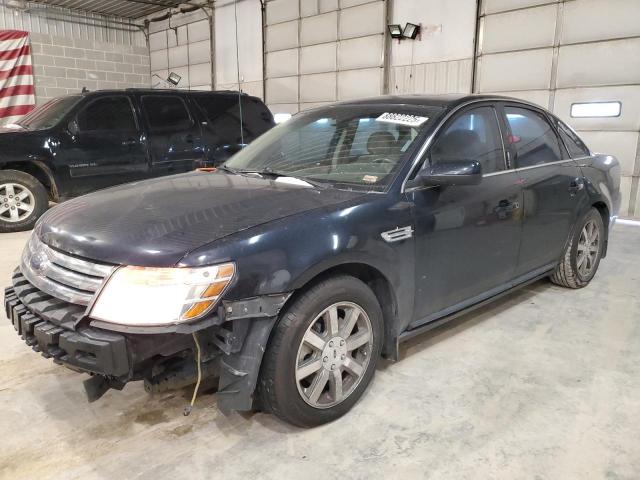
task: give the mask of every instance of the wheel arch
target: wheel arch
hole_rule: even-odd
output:
[[[298,280],[294,292],[284,305],[283,310],[307,290],[319,282],[330,277],[342,275],[348,275],[360,280],[372,289],[379,303],[383,313],[384,334],[382,354],[386,357],[397,359],[397,335],[394,327],[397,323],[398,315],[398,304],[396,292],[387,276],[378,268],[368,263],[357,261],[347,261],[347,262],[326,266],[321,269],[313,269]]]
[[[58,188],[53,173],[49,167],[43,162],[35,160],[27,160],[29,161],[11,162],[7,162],[0,167],[0,170],[14,170],[29,174],[38,180],[46,189],[50,199],[58,202],[59,196]]]
[[[599,213],[602,218],[603,225],[605,230],[605,241],[602,256],[603,259],[606,256],[608,247],[609,230],[610,222],[610,211],[608,207],[604,201],[600,200],[593,203],[592,207],[596,209]]]

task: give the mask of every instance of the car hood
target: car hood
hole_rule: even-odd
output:
[[[42,217],[36,232],[44,242],[53,247],[78,256],[109,263],[146,266],[173,266],[192,250],[239,231],[309,210],[330,206],[352,199],[364,193],[332,189],[320,189],[302,185],[286,183],[286,179],[273,180],[218,172],[213,173],[193,172],[185,174],[132,183],[104,190],[74,199],[54,208]]]

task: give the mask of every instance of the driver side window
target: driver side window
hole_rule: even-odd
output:
[[[478,161],[482,166],[482,173],[486,174],[500,171],[505,169],[505,159],[503,146],[496,113],[492,107],[485,106],[466,111],[449,123],[439,134],[435,142],[431,147],[429,156],[431,164],[451,161],[470,160]]]

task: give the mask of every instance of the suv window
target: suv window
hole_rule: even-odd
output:
[[[509,141],[515,148],[517,166],[521,168],[563,160],[558,137],[545,117],[540,113],[525,108],[511,107],[505,107],[507,121],[511,130]]]
[[[557,125],[560,136],[570,154],[571,158],[579,158],[591,155],[588,149],[582,141],[571,129],[561,122],[557,121]]]
[[[142,103],[149,126],[153,130],[183,130],[192,126],[192,121],[185,103],[180,97],[171,95],[154,95],[152,96],[142,96]]]
[[[438,137],[430,150],[430,160],[432,164],[449,161],[468,160],[475,160],[481,163],[483,173],[489,173],[505,170],[505,159],[501,136],[497,118],[495,111],[492,107],[486,106],[466,111],[452,121]]]
[[[77,123],[80,131],[136,131],[137,129],[134,115],[130,101],[127,96],[116,96],[112,97],[105,97],[96,99],[81,109],[77,116]]]
[[[207,118],[211,129],[222,138],[229,139],[240,137],[240,112],[237,94],[218,94],[216,95],[197,95],[193,97],[195,101]],[[273,118],[267,108],[258,100],[241,94],[243,125],[243,134],[252,139],[262,134],[273,126]]]

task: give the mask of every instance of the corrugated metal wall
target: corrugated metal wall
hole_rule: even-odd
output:
[[[480,92],[498,92],[527,99],[550,109],[576,129],[594,151],[616,154],[622,165],[623,178],[621,187],[623,196],[621,215],[640,215],[640,197],[639,193],[640,167],[640,0],[482,0],[481,21],[476,89]],[[572,118],[570,112],[573,102],[621,101],[622,115],[612,118]]]
[[[129,45],[146,46],[145,36],[140,29],[122,24],[130,21],[116,17],[109,17],[96,14],[87,14],[64,8],[48,7],[43,5],[29,2],[27,11],[21,11],[9,8],[0,3],[0,29],[15,29],[49,35],[109,43],[115,43]]]
[[[333,102],[382,94],[384,86],[384,34],[386,27],[386,2],[381,0],[274,0],[267,3],[265,35],[266,67],[266,102],[275,113],[284,112],[292,113],[315,106]]]

